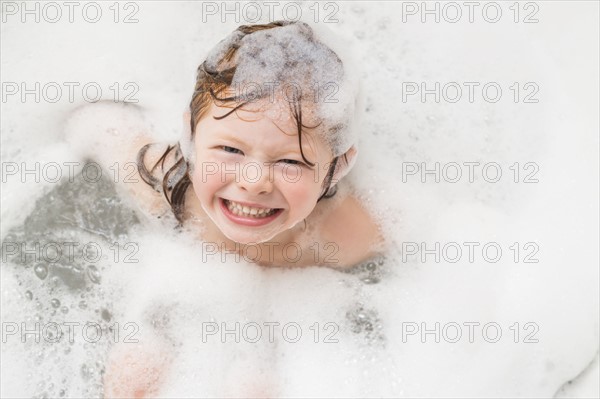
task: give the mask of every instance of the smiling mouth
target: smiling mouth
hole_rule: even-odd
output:
[[[238,203],[234,201],[229,200],[222,198],[222,201],[226,208],[234,215],[245,218],[259,219],[263,219],[268,218],[276,214],[280,213],[283,209],[279,208],[272,208],[252,207]]]

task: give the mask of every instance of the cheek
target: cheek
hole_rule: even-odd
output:
[[[321,184],[317,181],[311,172],[307,170],[299,178],[281,179],[281,183],[279,185],[279,189],[286,198],[291,207],[296,211],[304,213],[310,213],[314,207],[321,192]]]
[[[202,162],[197,162],[194,167],[194,172],[192,178],[194,191],[201,202],[206,203],[211,202],[215,194],[224,184],[218,171],[217,168],[218,163],[213,161],[204,161]]]

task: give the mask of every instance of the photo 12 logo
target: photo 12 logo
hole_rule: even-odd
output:
[[[11,260],[17,259],[24,263],[31,261],[35,263],[40,262],[47,264],[53,264],[59,262],[73,263],[76,260],[80,260],[86,263],[96,263],[103,259],[110,259],[116,263],[120,262],[127,263],[137,263],[140,261],[134,257],[139,252],[139,245],[134,242],[119,243],[114,241],[106,250],[113,256],[109,258],[109,254],[103,254],[103,245],[94,241],[82,242],[34,242],[12,241],[2,241],[2,262],[5,263]]]
[[[476,262],[491,263],[498,263],[507,252],[514,263],[539,263],[540,261],[536,256],[540,249],[538,243],[532,241],[523,243],[518,242],[514,242],[507,246],[494,241],[481,242],[475,241],[469,241],[460,243],[452,241],[448,242],[414,242],[406,241],[401,243],[402,262],[416,261],[442,263],[453,263],[464,262],[472,264]]]
[[[497,162],[464,161],[460,162],[416,162],[406,161],[401,163],[401,176],[403,184],[414,180],[424,183],[457,183],[461,182],[468,183],[472,183],[483,180],[487,183],[499,183],[502,179],[508,180],[514,183],[539,183],[539,179],[537,175],[540,170],[539,164],[530,161],[524,162],[514,162],[509,165],[503,165]]]
[[[482,100],[486,103],[497,103],[502,100],[503,96],[515,103],[533,104],[539,102],[538,94],[540,90],[539,85],[535,82],[512,82],[508,85],[493,81],[482,82],[474,81],[427,82],[423,81],[419,82],[409,81],[411,82],[402,82],[401,89],[403,104],[412,101],[443,103],[474,103]]]
[[[2,1],[1,5],[2,23],[47,23],[51,24],[62,23],[71,23],[82,22],[94,24],[104,20],[116,23],[138,23],[139,3],[130,1],[124,2],[115,2],[103,1],[99,2],[89,1],[84,2],[74,1],[54,2],[56,1]]]
[[[137,343],[138,340],[136,336],[140,329],[136,323],[132,322],[124,323],[122,326],[116,322],[110,325],[102,325],[96,322],[87,322],[65,321],[61,322],[31,323],[6,321],[2,323],[2,343],[6,343],[9,341],[17,341],[23,343],[33,342],[38,343],[44,342],[53,344],[63,342],[74,343],[80,340],[87,343],[96,343],[104,338],[114,343]]]
[[[403,23],[411,22],[430,23],[448,23],[453,24],[461,22],[473,23],[478,22],[482,22],[494,24],[503,20],[510,20],[514,23],[523,23],[530,24],[539,22],[538,15],[540,8],[538,2],[508,1],[497,2],[493,1],[488,2],[470,1],[457,2],[455,1],[422,1],[418,2],[410,1],[402,1],[402,14],[401,18]]]
[[[303,339],[315,343],[337,343],[340,341],[335,337],[340,329],[339,325],[333,322],[327,322],[321,325],[319,322],[315,322],[306,329],[303,329],[301,324],[293,321],[283,323],[271,321],[265,321],[261,323],[251,321],[243,323],[237,322],[232,323],[222,322],[220,324],[215,322],[203,322],[201,328],[201,339],[202,343],[216,342],[225,343],[242,343],[242,342],[254,344],[260,341],[265,341],[271,343],[277,342],[296,343]]]
[[[66,101],[69,103],[74,103],[82,100],[88,103],[94,103],[109,98],[114,102],[138,103],[138,99],[134,96],[139,92],[139,86],[134,82],[129,82],[123,83],[115,82],[103,87],[99,82],[2,82],[2,103],[17,102],[26,103],[30,102],[41,103],[57,103],[61,101]],[[110,93],[107,97],[106,93]]]
[[[69,183],[75,182],[75,177],[80,176],[85,183],[97,183],[101,181],[103,176],[111,180],[115,183],[137,183],[141,181],[137,177],[137,164],[131,161],[123,163],[116,162],[108,166],[106,171],[97,162],[91,161],[84,162],[76,161],[67,161],[60,163],[52,161],[50,162],[34,162],[32,163],[7,161],[1,163],[1,173],[2,183],[18,181],[22,183],[33,182],[59,183],[65,181]]]
[[[339,10],[339,3],[330,1],[324,2],[319,2],[315,1],[311,2],[290,2],[268,1],[255,2],[225,1],[218,2],[204,1],[202,4],[202,23],[218,21],[222,23],[234,22],[237,24],[241,23],[252,24],[258,23],[265,20],[269,21],[286,20],[295,22],[304,18],[309,19],[317,23],[338,23],[339,21],[336,17]]]
[[[289,263],[296,263],[305,258],[311,259],[316,264],[326,264],[335,265],[340,261],[336,255],[339,251],[339,245],[334,242],[315,242],[302,245],[293,241],[283,245],[278,242],[253,243],[243,244],[235,243],[234,249],[228,248],[225,243],[207,242],[202,242],[202,262],[206,263],[210,257],[215,257],[219,258],[221,262],[232,261],[238,264],[242,259],[247,263],[261,262],[274,262],[275,260],[282,259]]]
[[[538,324],[534,322],[529,322],[523,323],[515,322],[510,325],[503,328],[500,323],[493,321],[487,322],[483,324],[475,321],[465,321],[461,323],[453,321],[443,323],[439,322],[430,323],[424,322],[407,321],[402,323],[401,338],[403,343],[413,342],[430,343],[438,343],[442,342],[454,344],[460,342],[476,343],[474,342],[496,343],[503,339],[512,339],[512,343],[538,343],[539,339],[536,336],[540,329]]]

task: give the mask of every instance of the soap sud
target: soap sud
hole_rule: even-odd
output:
[[[538,108],[522,120],[505,109],[496,112],[505,119],[490,118],[490,127],[497,133],[488,137],[492,144],[475,134],[481,127],[472,119],[458,122],[453,114],[468,115],[466,108],[434,107],[428,104],[401,107],[375,92],[367,102],[372,106],[366,128],[361,141],[361,157],[350,177],[374,214],[381,219],[387,236],[396,246],[405,241],[486,241],[535,240],[543,244],[540,264],[514,264],[506,258],[499,264],[403,263],[397,246],[386,256],[387,275],[378,284],[362,285],[356,276],[319,268],[296,270],[265,269],[245,263],[201,262],[202,245],[186,235],[165,229],[159,220],[131,233],[140,248],[140,264],[104,264],[101,288],[107,291],[103,296],[89,299],[90,312],[112,305],[114,321],[139,323],[142,339],[153,340],[157,335],[172,343],[174,361],[160,395],[165,397],[245,395],[257,388],[277,396],[395,397],[434,396],[551,396],[568,380],[573,378],[594,358],[598,346],[597,251],[598,234],[587,227],[598,218],[596,205],[582,190],[592,184],[585,175],[594,158],[582,136],[566,137],[562,131],[594,131],[582,122],[565,121]],[[76,347],[67,357],[51,351],[53,346],[29,348],[15,344],[2,344],[2,372],[2,397],[34,397],[54,382],[56,394],[64,379],[68,382],[66,397],[81,397],[102,392],[80,376],[82,364],[93,366],[108,355],[108,346]],[[548,183],[533,187],[475,184],[467,186],[427,185],[415,182],[395,186],[399,160],[459,158],[483,152],[487,157],[534,156],[541,162]],[[206,321],[303,321],[303,331],[315,321],[333,321],[344,327],[339,342],[330,346],[304,343],[269,345],[228,344],[204,345],[198,338],[199,323]],[[506,327],[514,322],[535,321],[540,325],[540,344],[515,344],[511,342],[465,344],[401,342],[401,322],[424,321],[496,321]],[[35,290],[7,264],[2,264],[2,321],[18,320],[37,311],[24,297],[25,290]],[[3,240],[8,229],[19,225],[51,185],[12,185],[7,186],[20,196],[8,196],[3,185]],[[349,331],[346,314],[362,307],[382,321],[384,341],[369,342],[363,335]],[[94,128],[94,123],[110,120],[113,127],[127,129],[127,120],[90,107],[80,126]],[[541,129],[536,137],[543,140],[545,132],[554,132],[537,147],[515,149],[508,137]],[[51,153],[53,161],[72,157],[61,143],[48,152],[48,147],[25,150],[24,160]],[[37,299],[47,308],[56,294],[37,289]],[[74,156],[81,160],[90,153],[83,137]],[[371,10],[355,18],[374,22],[380,14]],[[555,77],[552,60],[541,57],[539,62]],[[577,166],[549,162],[563,156],[574,163],[577,154]],[[87,320],[87,312],[68,311],[74,319]],[[33,364],[31,355],[42,351],[45,361]],[[382,88],[377,76],[368,76],[370,86]],[[422,37],[416,35],[414,47],[406,46],[410,58]],[[381,37],[375,28],[365,30],[367,37]],[[398,125],[415,133],[398,135]],[[378,65],[375,59],[366,60],[371,71]],[[474,116],[483,114],[485,106],[470,111]],[[123,118],[136,118],[132,106]],[[461,148],[467,137],[474,137],[469,147]],[[575,112],[566,100],[561,109]],[[582,204],[576,209],[566,209],[565,204]],[[443,135],[453,127],[454,138]],[[378,42],[374,39],[362,47]]]
[[[208,71],[221,70],[237,65],[231,87],[233,94],[241,97],[241,101],[261,101],[265,106],[267,115],[276,120],[289,113],[289,104],[298,99],[302,99],[304,123],[309,126],[316,125],[321,121],[326,128],[319,130],[334,152],[334,156],[340,155],[347,151],[357,138],[358,122],[355,117],[360,103],[357,66],[351,55],[344,51],[342,38],[325,40],[328,46],[320,41],[335,35],[316,24],[298,23],[259,31],[246,35],[236,30],[218,44],[206,59],[206,67]],[[219,63],[231,46],[240,46],[230,62]]]

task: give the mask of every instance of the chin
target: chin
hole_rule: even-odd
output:
[[[258,244],[269,241],[279,233],[277,232],[269,234],[253,233],[249,233],[231,232],[226,229],[221,229],[224,235],[229,239],[239,244],[247,245],[250,244]]]

